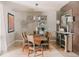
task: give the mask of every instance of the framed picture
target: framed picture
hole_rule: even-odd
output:
[[[8,13],[8,33],[13,32],[14,32],[14,15],[10,13]]]

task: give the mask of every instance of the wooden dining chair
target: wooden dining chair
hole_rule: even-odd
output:
[[[48,42],[48,47],[50,51],[50,45],[52,37],[52,33],[50,32],[48,32],[47,36]]]
[[[46,43],[48,44],[47,47],[49,50],[50,46],[49,48],[50,44],[51,34],[50,32],[47,32],[46,31],[45,36],[47,39]]]
[[[28,42],[28,50],[30,50],[28,51],[28,57],[30,54],[34,53],[34,56],[42,55],[43,56],[43,49],[41,45],[41,41],[40,38],[37,37],[34,37],[33,35],[27,35],[28,41],[32,42],[33,43],[33,45],[29,45],[29,42]],[[41,54],[37,54],[38,51],[41,51]],[[30,51],[32,51],[30,52]],[[37,54],[37,55],[36,54]]]
[[[22,44],[23,44],[22,50],[24,51],[25,47],[29,46],[28,45],[28,42],[26,34],[26,32],[22,32],[21,35],[22,40],[23,40]]]

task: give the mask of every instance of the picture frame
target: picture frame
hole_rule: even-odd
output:
[[[10,13],[8,13],[8,33],[14,32],[14,15]]]

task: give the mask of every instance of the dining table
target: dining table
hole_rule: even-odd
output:
[[[35,34],[34,39],[35,44],[39,44],[41,41],[41,45],[45,48],[48,48],[49,46],[48,39],[44,36],[36,35]]]

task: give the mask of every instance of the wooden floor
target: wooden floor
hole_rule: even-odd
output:
[[[74,53],[72,52],[65,52],[63,47],[62,49],[61,47],[57,45],[55,41],[51,41],[50,44],[50,49],[44,51],[44,57],[77,57],[79,56]],[[8,52],[2,55],[4,57],[28,57],[27,54],[28,50],[26,48],[24,52],[22,50],[22,44],[18,42],[16,42],[13,46],[9,48]],[[32,54],[31,56],[33,57]]]

